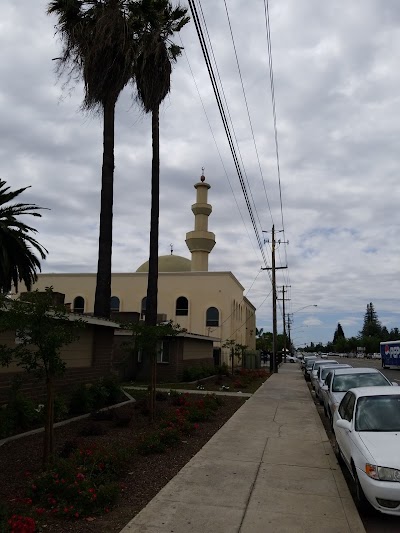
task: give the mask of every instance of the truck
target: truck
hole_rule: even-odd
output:
[[[396,340],[394,341],[388,341],[380,343],[380,352],[382,364],[382,368],[391,367],[400,367],[400,340]]]

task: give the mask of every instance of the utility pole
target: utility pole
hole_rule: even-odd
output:
[[[283,326],[284,346],[284,361],[286,364],[286,348],[287,350],[286,343],[286,324],[285,305],[285,293],[287,292],[287,288],[288,288],[292,287],[289,285],[287,286],[282,286],[282,299],[281,299],[283,303]],[[286,299],[286,301],[290,301],[290,299]]]
[[[291,339],[291,327],[290,329],[291,323],[291,316],[292,315],[288,314],[287,322],[288,330],[289,348],[291,356],[292,354],[292,353],[291,346],[292,348]]]
[[[272,267],[263,268],[263,270],[272,270],[272,283],[273,315],[273,352],[272,357],[270,360],[270,373],[278,373],[277,354],[277,314],[276,303],[277,299],[276,280],[276,269],[286,269],[287,266],[280,267],[276,267],[275,256],[276,247],[275,234],[275,228],[273,224],[272,229]]]

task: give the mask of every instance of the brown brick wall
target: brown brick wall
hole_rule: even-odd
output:
[[[63,393],[67,395],[77,385],[83,383],[90,383],[104,376],[110,376],[112,369],[112,356],[114,335],[114,331],[112,327],[92,326],[87,326],[93,329],[93,357],[91,366],[83,368],[68,368],[63,376],[57,379],[57,393]],[[26,373],[25,371],[19,372],[2,372],[0,367],[0,404],[6,403],[10,387],[13,379],[20,375],[23,379],[23,383],[21,389],[24,393],[36,400],[43,400],[45,396],[45,389],[43,381],[39,381]]]

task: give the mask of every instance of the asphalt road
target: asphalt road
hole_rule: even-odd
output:
[[[400,533],[400,518],[384,515],[376,511],[372,507],[364,512],[360,512],[360,516],[362,520],[367,533]],[[341,358],[334,358],[341,362],[345,362],[355,367],[374,367],[379,369],[390,381],[400,383],[400,369],[382,369],[380,360],[361,359]],[[330,440],[334,439],[330,425],[324,414],[322,407],[317,400],[315,404],[320,415],[323,424]],[[353,498],[355,497],[353,481],[346,467],[342,467],[342,471],[348,485]],[[312,394],[315,402],[315,396],[313,392]]]

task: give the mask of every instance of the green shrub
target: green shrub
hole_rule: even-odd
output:
[[[99,380],[92,384],[89,388],[89,390],[91,401],[90,401],[92,409],[98,410],[106,406],[109,402],[109,392],[107,388],[103,385],[103,380]]]
[[[81,384],[76,387],[71,396],[69,406],[69,413],[72,415],[77,415],[84,414],[90,412],[92,405],[92,396],[89,387],[83,384]]]
[[[102,384],[108,392],[108,403],[113,404],[117,403],[121,401],[122,395],[120,386],[118,378],[115,376],[110,376],[102,378]]]
[[[191,367],[188,367],[184,369],[182,376],[182,381],[194,381],[208,377],[216,374],[218,369],[213,365],[202,364]]]
[[[138,453],[142,455],[147,455],[159,453],[163,453],[166,448],[166,444],[162,442],[159,435],[155,433],[146,437],[138,444],[137,449]]]

